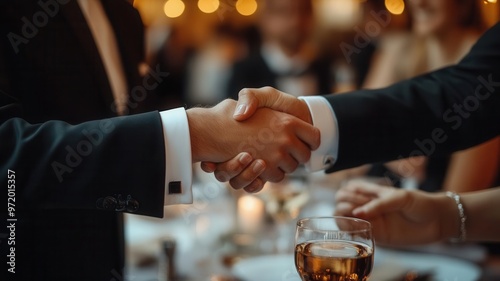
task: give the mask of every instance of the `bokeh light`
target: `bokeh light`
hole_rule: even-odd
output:
[[[219,0],[199,0],[198,3],[198,7],[202,12],[207,13],[212,13],[216,11],[219,7],[220,3]]]
[[[183,14],[183,13],[185,9],[185,5],[183,1],[181,0],[167,0],[167,1],[164,6],[164,11],[166,16],[170,18],[176,18]]]
[[[399,15],[402,14],[405,8],[405,5],[403,0],[385,0],[385,6],[389,12],[395,15]]]
[[[236,4],[236,9],[240,14],[245,16],[249,16],[255,13],[257,9],[258,5],[256,0],[238,0]]]

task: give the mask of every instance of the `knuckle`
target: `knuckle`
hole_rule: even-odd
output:
[[[283,179],[284,181],[285,175],[284,173],[280,173],[277,177],[276,180],[277,182],[281,182]]]
[[[276,158],[273,159],[278,159],[282,160],[277,162],[279,163],[283,163],[286,162],[283,160],[288,158],[288,153],[286,149],[282,147],[276,151]],[[275,167],[278,166],[277,163],[273,163],[273,164],[277,164],[273,166]]]
[[[273,182],[281,182],[285,177],[285,176],[284,172],[280,171],[276,171],[278,172],[274,173],[270,181]]]
[[[240,90],[238,94],[238,96],[239,98],[249,95],[250,91],[248,88],[244,88]]]
[[[240,176],[241,181],[244,181],[246,183],[252,182],[256,177],[256,175],[252,172],[245,172],[247,173],[242,173]]]
[[[245,186],[243,182],[242,183],[238,177],[236,177],[232,179],[229,182],[229,183],[233,188],[238,190],[244,188]]]
[[[260,89],[266,92],[270,92],[274,91],[274,88],[269,86],[265,86]]]
[[[246,187],[245,186],[245,191],[249,192],[250,193],[255,193],[260,191],[261,189],[262,191],[263,186],[262,182],[258,179],[255,179],[255,180]]]
[[[299,160],[298,158],[297,160],[301,163],[305,163],[310,159],[311,155],[311,151],[309,150],[303,150],[305,151],[301,151],[298,155]]]
[[[243,168],[241,163],[237,160],[230,160],[232,161],[228,162],[225,170],[227,173],[237,173],[241,172],[242,168]]]
[[[217,180],[221,182],[225,182],[229,180],[230,177],[229,176],[225,171],[218,171],[214,173],[215,176]]]
[[[349,191],[354,193],[358,186],[358,184],[356,180],[350,180],[343,186],[342,191],[346,193]]]
[[[291,128],[295,127],[295,119],[288,115],[286,115],[282,117],[281,120],[282,125],[286,128]]]
[[[243,172],[237,176],[231,179],[230,184],[238,186],[238,188],[242,188],[247,186],[253,182],[256,177],[256,175],[251,172],[250,172],[246,171],[248,172]]]
[[[292,172],[296,170],[298,168],[299,164],[298,162],[294,161],[292,162],[290,166],[291,170],[290,172]]]
[[[225,107],[235,104],[236,104],[236,101],[230,99],[227,99],[223,100],[220,104],[220,106]]]

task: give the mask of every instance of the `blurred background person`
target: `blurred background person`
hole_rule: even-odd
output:
[[[208,42],[202,46],[187,64],[187,73],[186,100],[188,105],[214,105],[226,98],[225,89],[229,82],[232,67],[235,62],[247,56],[250,50],[250,40],[254,41],[256,36],[252,36],[254,29],[250,27],[243,30],[227,23],[222,23],[216,27]]]
[[[291,94],[297,95],[330,94],[333,88],[332,81],[331,64],[328,58],[319,56],[312,41],[312,36],[314,24],[314,17],[313,4],[311,0],[298,0],[294,1],[284,0],[263,0],[258,2],[260,5],[258,13],[258,25],[262,39],[261,47],[234,65],[227,90],[227,96],[236,98],[241,89],[247,87],[255,87],[272,86]]]
[[[152,59],[151,65],[157,67],[162,72],[168,73],[168,75],[163,82],[158,87],[158,92],[163,95],[170,107],[176,107],[181,106],[186,103],[187,73],[188,71],[187,66],[190,59],[194,54],[194,48],[186,38],[190,35],[183,31],[182,27],[175,25],[171,25],[167,38]]]
[[[333,92],[340,93],[361,89],[369,71],[380,40],[385,34],[394,32],[394,30],[400,30],[407,20],[406,16],[402,15],[397,19],[387,11],[384,5],[384,1],[376,0],[360,2],[360,18],[356,26],[350,32],[338,31],[327,37],[335,42],[326,45],[336,53],[335,57],[337,58],[334,63],[334,87]],[[332,46],[338,46],[338,48],[332,48]],[[368,31],[373,28],[374,32]]]
[[[398,81],[412,77],[456,63],[466,54],[486,28],[479,6],[483,3],[473,0],[412,0],[408,2],[412,25],[411,32],[386,35],[381,41],[371,69],[364,84],[364,88],[379,88],[387,86]],[[386,163],[379,163],[353,170],[350,176],[364,174],[377,177],[381,176],[388,177],[392,183],[398,186],[416,187],[428,191],[447,190],[461,192],[488,188],[493,186],[499,170],[500,154],[500,137],[479,146],[449,155],[434,155],[427,158],[423,157],[418,157]]]

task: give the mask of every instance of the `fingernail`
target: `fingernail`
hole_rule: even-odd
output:
[[[244,190],[249,193],[256,193],[256,191],[257,187],[252,187],[254,186],[247,188]]]
[[[241,155],[239,159],[239,162],[244,165],[248,165],[252,160],[252,158],[249,154],[245,153]]]
[[[238,106],[235,111],[234,116],[242,115],[246,112],[247,106],[244,104],[242,104]]]
[[[256,173],[260,173],[264,170],[265,166],[264,165],[261,161],[257,161],[254,166],[253,168],[253,172]]]
[[[217,180],[221,182],[225,182],[229,180],[228,179],[224,173],[217,173],[215,176]]]

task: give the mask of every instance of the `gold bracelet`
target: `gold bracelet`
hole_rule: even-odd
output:
[[[460,221],[460,233],[458,237],[456,238],[450,238],[450,242],[454,243],[458,243],[465,242],[466,238],[466,230],[465,223],[467,219],[463,205],[461,202],[460,197],[457,193],[453,192],[447,191],[446,196],[454,200],[457,205],[459,213]]]

